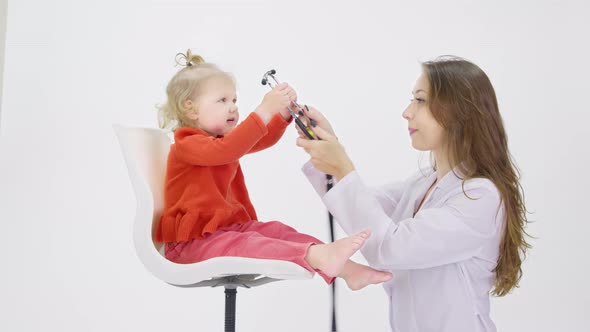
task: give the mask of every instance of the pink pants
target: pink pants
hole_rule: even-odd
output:
[[[166,243],[165,252],[166,258],[177,263],[186,264],[200,262],[214,257],[229,256],[280,260],[293,262],[312,272],[317,272],[325,279],[328,284],[332,283],[334,279],[311,267],[304,259],[310,246],[314,244],[322,244],[323,242],[309,235],[303,234],[288,226],[278,221],[268,222],[251,221],[243,224],[236,224],[221,228],[202,239],[195,239],[184,242],[174,242]]]

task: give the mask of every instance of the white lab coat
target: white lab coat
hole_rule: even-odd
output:
[[[305,174],[339,224],[347,234],[354,234],[366,228],[371,229],[372,234],[360,251],[373,268],[393,272],[393,280],[383,285],[390,300],[390,325],[393,332],[488,332],[497,331],[490,317],[490,292],[495,280],[494,270],[497,261],[505,216],[504,209],[500,204],[500,195],[493,183],[486,179],[470,179],[462,187],[462,180],[451,171],[437,183],[417,214],[413,216],[415,210],[438,175],[433,171],[420,171],[404,182],[390,184],[377,188],[370,188],[364,184],[355,170],[343,178],[327,193],[325,174],[317,170],[309,162],[302,167]]]

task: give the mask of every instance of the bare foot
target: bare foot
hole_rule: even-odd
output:
[[[329,276],[338,276],[351,256],[362,247],[365,241],[370,235],[370,230],[365,230],[355,235],[332,242],[334,243],[314,245],[310,246],[305,259],[313,268],[320,270],[325,274]]]
[[[389,272],[379,271],[365,265],[359,264],[349,260],[344,267],[339,276],[344,279],[351,290],[359,290],[371,284],[379,284],[390,280],[394,276]]]

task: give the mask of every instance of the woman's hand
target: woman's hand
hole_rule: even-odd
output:
[[[338,181],[355,169],[352,162],[346,153],[343,146],[339,143],[327,119],[316,110],[312,110],[310,119],[317,121],[317,125],[311,128],[321,140],[308,140],[303,133],[299,130],[300,136],[297,140],[297,145],[303,148],[311,156],[311,161],[315,168],[327,174],[334,176]]]
[[[333,129],[331,125],[327,119],[323,114],[313,107],[309,107],[307,106],[303,107],[304,111],[303,117],[299,117],[307,126],[311,126],[312,132],[316,126],[320,127],[331,135],[336,136]],[[303,137],[307,137],[301,131],[298,126],[297,128],[299,133]],[[313,123],[311,125],[307,119],[313,120]]]

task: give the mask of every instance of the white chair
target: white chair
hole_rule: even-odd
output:
[[[269,260],[233,257],[220,257],[193,264],[177,264],[166,259],[163,255],[162,244],[154,241],[154,229],[163,211],[163,199],[166,162],[171,142],[167,134],[161,129],[128,127],[114,125],[128,170],[129,175],[136,197],[136,212],[133,237],[137,255],[148,271],[163,281],[173,286],[184,287],[223,286],[225,290],[225,332],[235,332],[235,306],[237,287],[244,287],[248,288],[265,284],[274,281],[296,279],[308,279],[312,277],[311,273],[298,265],[290,262],[275,260]]]

